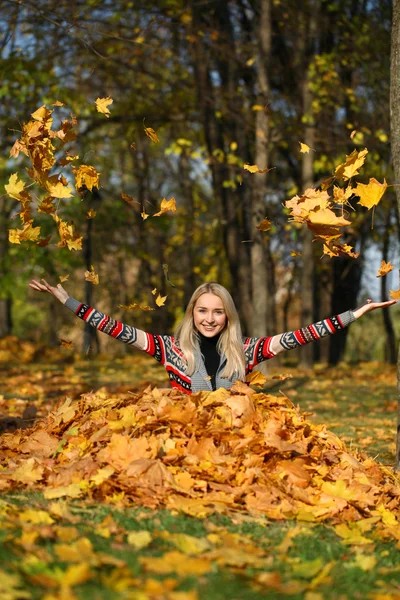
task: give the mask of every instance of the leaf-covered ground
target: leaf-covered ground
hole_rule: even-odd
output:
[[[286,597],[319,600],[326,598],[400,598],[398,484],[391,475],[396,419],[395,369],[372,364],[306,373],[284,367],[271,374],[262,393],[246,394],[244,389],[228,396],[199,398],[183,418],[171,393],[163,391],[166,376],[156,363],[139,355],[112,361],[74,362],[68,351],[43,357],[27,344],[12,355],[10,348],[0,348],[0,360],[9,357],[0,370],[1,478],[4,488],[0,500],[0,598],[123,598],[172,600],[281,598]],[[130,495],[128,451],[147,453],[141,463],[173,457],[162,461],[181,489],[154,488],[146,495],[146,482],[132,472],[130,478],[136,493]],[[195,431],[197,441],[208,439],[204,457],[198,443],[190,448],[193,459],[187,465],[177,450]],[[43,458],[32,445],[37,432],[46,432],[54,445]],[[96,464],[93,473],[83,478],[76,462],[87,451]],[[95,441],[91,449],[75,452],[82,442],[78,431],[86,425]],[[259,505],[265,489],[282,497]],[[307,464],[300,445],[304,437],[313,460]],[[141,406],[141,417],[133,423],[132,405]],[[141,438],[149,440],[146,447],[129,447]],[[312,486],[320,501],[309,505]],[[304,417],[285,397],[305,411],[315,413]],[[151,382],[162,392],[143,392]],[[285,433],[276,417],[285,413]],[[263,456],[262,462],[250,465],[249,460]],[[258,440],[240,445],[255,433]],[[260,434],[270,442],[260,446]],[[252,468],[253,481],[245,480]],[[329,429],[346,442],[344,446]],[[161,405],[165,414],[153,410]],[[279,378],[286,371],[293,377]],[[118,453],[120,443],[128,446]]]

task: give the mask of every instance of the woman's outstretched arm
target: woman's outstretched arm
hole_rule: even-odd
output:
[[[260,338],[248,338],[245,348],[250,368],[263,361],[269,359],[286,350],[290,350],[335,333],[347,327],[349,324],[368,312],[395,304],[398,300],[392,300],[385,302],[374,302],[369,298],[366,303],[354,310],[350,310],[330,318],[323,320],[300,329],[268,337]]]
[[[131,326],[118,321],[85,304],[81,303],[70,296],[68,292],[59,284],[53,288],[45,279],[41,279],[41,281],[33,280],[28,284],[31,288],[37,291],[50,293],[80,318],[100,331],[108,335],[133,346],[152,355],[162,363],[164,354],[162,350],[163,345],[161,336],[150,334]]]

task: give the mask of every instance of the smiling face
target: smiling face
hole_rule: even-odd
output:
[[[226,324],[227,320],[225,309],[222,301],[220,297],[211,293],[203,293],[198,299],[194,307],[193,311],[194,327],[203,335],[210,338],[215,336],[223,330]]]

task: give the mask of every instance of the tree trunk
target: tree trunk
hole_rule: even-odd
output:
[[[391,76],[390,99],[391,137],[391,146],[395,179],[395,187],[397,198],[398,210],[400,215],[400,110],[400,0],[393,0],[392,27],[391,52]],[[396,441],[395,470],[400,472],[400,351],[399,349],[398,362],[398,419]]]
[[[194,208],[193,185],[189,173],[189,161],[185,150],[183,147],[179,163],[179,176],[185,207],[184,251],[182,257],[184,280],[184,306],[186,307],[196,287],[196,276],[193,270],[194,264],[194,250],[193,246],[194,224]]]
[[[268,273],[266,261],[266,246],[271,243],[268,234],[257,229],[257,227],[266,215],[266,203],[267,173],[253,175],[252,188],[252,229],[251,236],[252,240],[251,251],[252,299],[252,307],[251,336],[265,336],[267,332],[267,319],[268,297],[274,291],[268,289],[267,277]],[[268,167],[269,126],[269,68],[271,44],[271,11],[270,0],[261,0],[258,30],[257,99],[257,104],[263,106],[263,110],[256,111],[255,121],[255,161],[261,170]]]
[[[383,322],[386,334],[385,357],[385,361],[391,364],[396,364],[397,360],[396,353],[396,346],[395,333],[391,316],[390,308],[386,307],[382,309]],[[385,228],[383,238],[382,259],[388,263],[389,253],[390,231],[391,207],[389,206],[387,210]],[[381,302],[388,300],[387,287],[387,277],[381,277]]]
[[[0,198],[0,338],[4,337],[11,334],[12,326],[11,312],[12,304],[12,298],[9,289],[9,282],[7,282],[7,277],[9,266],[9,259],[8,252],[9,248],[8,233],[10,208],[7,199],[3,197],[4,198]]]
[[[83,345],[83,353],[90,358],[92,355],[100,352],[100,347],[97,333],[97,329],[93,327],[89,324],[85,322]],[[90,271],[92,266],[93,242],[92,230],[93,228],[93,219],[87,219],[86,233],[83,250],[86,269]],[[87,305],[92,306],[93,284],[88,281],[85,281],[85,302]],[[99,193],[95,190],[90,195],[99,200]]]

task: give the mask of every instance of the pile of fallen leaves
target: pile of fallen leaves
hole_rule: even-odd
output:
[[[106,392],[84,394],[77,403],[69,399],[29,429],[3,434],[0,440],[2,467],[0,474],[0,490],[10,490],[23,486],[42,488],[46,499],[66,497],[91,499],[122,504],[133,503],[153,508],[164,507],[202,518],[216,511],[230,514],[246,512],[253,516],[264,515],[271,519],[326,520],[343,525],[343,537],[362,536],[362,531],[346,526],[345,522],[361,523],[380,528],[383,534],[400,540],[400,483],[391,472],[370,458],[350,453],[343,442],[323,425],[312,424],[286,397],[256,392],[244,383],[237,382],[232,389],[198,393],[188,396],[171,389],[149,388],[139,394],[121,394],[107,397]]]

